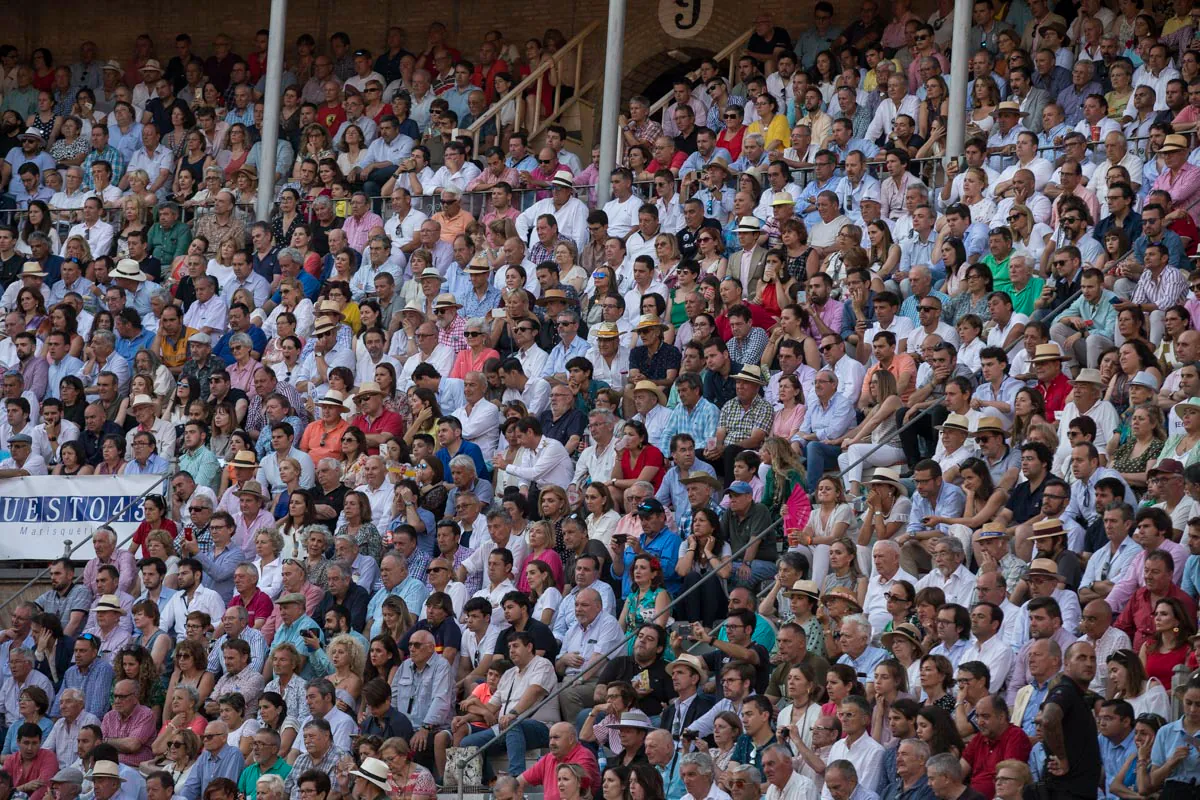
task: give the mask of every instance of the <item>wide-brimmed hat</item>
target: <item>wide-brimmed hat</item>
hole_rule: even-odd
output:
[[[1057,564],[1053,559],[1047,558],[1037,558],[1032,561],[1029,569],[1026,573],[1026,578],[1039,577],[1048,577],[1061,580],[1057,570]]]
[[[19,140],[32,139],[45,143],[46,139],[39,129],[32,127],[29,127],[17,137]]]
[[[239,497],[246,495],[262,499],[266,498],[262,486],[257,480],[249,480],[234,494]]]
[[[441,310],[449,308],[462,308],[462,305],[452,293],[441,293],[436,297],[434,305],[434,310]]]
[[[1192,397],[1175,404],[1172,409],[1178,416],[1189,410],[1200,411],[1200,397]]]
[[[602,322],[593,329],[596,338],[618,338],[621,334],[620,330],[616,323],[610,322]]]
[[[1067,26],[1061,22],[1056,21],[1052,21],[1041,25],[1038,29],[1038,33],[1043,33],[1049,30],[1058,33],[1063,40],[1064,46],[1069,46],[1071,42],[1068,32]]]
[[[975,429],[971,435],[976,438],[981,434],[997,434],[1007,439],[1009,433],[1004,429],[1002,421],[996,417],[984,416],[977,421]]]
[[[677,668],[684,667],[689,668],[699,676],[703,684],[707,679],[708,671],[705,662],[696,656],[689,653],[684,653],[678,655],[674,661],[667,665],[666,670],[671,675]]]
[[[337,315],[340,320],[344,320],[345,316],[344,310],[338,306],[337,302],[330,300],[324,300],[319,303],[316,308],[316,314],[319,316],[330,316]]]
[[[791,194],[785,191],[780,191],[773,194],[770,206],[795,205],[796,201]]]
[[[1047,539],[1066,534],[1061,519],[1049,518],[1037,522],[1032,525],[1033,533],[1028,538],[1031,540]]]
[[[1152,374],[1147,371],[1143,370],[1136,373],[1134,377],[1130,380],[1129,386],[1140,386],[1149,389],[1155,393],[1159,390],[1160,384],[1157,378]]]
[[[664,406],[667,404],[667,399],[665,394],[661,388],[657,384],[650,380],[641,380],[636,383],[633,388],[633,392],[645,391],[653,393],[657,398],[660,404]]]
[[[125,72],[119,61],[115,59],[108,59],[102,66],[102,71],[114,71],[120,73]]]
[[[571,297],[562,289],[553,288],[545,291],[540,298],[535,299],[535,305],[540,306],[545,306],[552,302],[560,302],[570,305],[578,305],[578,299]]]
[[[551,187],[556,188],[574,189],[574,177],[569,170],[561,169],[556,171],[550,183]]]
[[[160,62],[158,60],[151,58],[146,61],[138,70],[140,72],[152,71],[163,72]]]
[[[734,233],[761,233],[762,227],[761,221],[752,216],[744,216],[739,219]]]
[[[740,380],[750,382],[760,386],[765,386],[766,382],[762,375],[761,369],[758,365],[744,364],[740,371],[732,376],[734,380]]]
[[[1005,525],[999,522],[992,521],[984,524],[982,528],[978,531],[977,535],[979,539],[987,539],[998,538],[1007,536],[1007,531]]]
[[[1176,134],[1166,135],[1163,143],[1159,148],[1158,153],[1164,153],[1173,152],[1181,150],[1190,150],[1188,140],[1184,135]]]
[[[237,452],[232,459],[230,463],[236,468],[250,468],[257,467],[258,463],[254,452],[249,450],[243,450]]]
[[[1014,101],[1003,101],[998,104],[996,109],[993,113],[997,116],[1006,113],[1015,114],[1019,116],[1027,116],[1028,112],[1022,111],[1018,102]]]
[[[19,277],[24,277],[28,276],[45,278],[49,275],[43,269],[40,263],[33,261],[28,261],[23,264]]]
[[[359,385],[358,391],[353,396],[356,401],[362,397],[378,394],[383,394],[383,391],[377,383],[372,381],[366,381]]]
[[[727,174],[729,171],[729,162],[723,157],[717,156],[704,165],[704,169],[717,168],[724,170]]]
[[[135,409],[140,406],[151,405],[157,405],[155,400],[148,395],[143,394],[139,394],[133,396],[130,402],[130,408]]]
[[[634,709],[622,713],[617,723],[613,726],[617,728],[631,728],[645,730],[649,731],[655,729],[646,713],[638,709]]]
[[[963,415],[955,413],[950,413],[942,425],[942,429],[960,430],[965,433],[970,433],[970,423],[968,418]]]
[[[105,594],[97,598],[96,604],[89,610],[94,613],[101,612],[114,612],[123,613],[124,611],[116,594]]]
[[[318,406],[332,407],[346,411],[347,409],[344,403],[345,397],[342,392],[335,390],[330,390],[315,404]]]
[[[424,318],[425,314],[424,307],[421,301],[416,299],[410,301],[401,309],[401,313],[408,312],[412,312],[417,314]]]
[[[140,282],[145,282],[149,277],[142,271],[138,262],[132,259],[126,258],[119,261],[111,273],[111,277],[125,279]]]
[[[1072,382],[1076,384],[1085,383],[1103,386],[1104,382],[1099,370],[1095,369],[1081,369],[1079,373]]]
[[[258,170],[253,164],[245,164],[234,173],[235,178],[237,174],[245,174],[253,180],[258,181]]]
[[[724,488],[723,484],[715,475],[702,471],[694,469],[687,477],[679,479],[682,484],[686,485],[702,483],[709,485],[715,492],[721,492]]]
[[[94,781],[99,778],[107,778],[114,779],[123,783],[126,779],[121,776],[119,765],[112,761],[102,760],[96,762],[88,776],[89,780]]]
[[[650,328],[660,328],[664,329],[670,327],[665,323],[655,314],[644,314],[639,317],[633,329],[637,331],[644,330]]]
[[[876,467],[872,476],[867,482],[868,485],[876,484],[889,485],[894,487],[903,495],[907,495],[907,488],[902,482],[899,474],[894,468],[888,467]]]
[[[784,590],[783,594],[786,596],[792,596],[801,595],[809,597],[815,602],[819,602],[820,598],[820,594],[819,589],[815,581],[802,579],[795,581],[789,589]]]
[[[1053,361],[1062,361],[1067,360],[1060,347],[1057,343],[1038,344],[1031,362],[1035,363]]]
[[[920,631],[914,624],[905,622],[895,626],[892,631],[886,632],[881,635],[881,641],[885,648],[891,649],[894,638],[898,636],[909,640],[914,646],[918,657],[923,655],[922,637]]]
[[[335,322],[329,319],[321,319],[314,325],[313,334],[317,336],[336,331],[340,323]]]
[[[491,268],[488,263],[486,254],[480,253],[471,259],[466,270],[467,274],[490,274]]]
[[[827,605],[834,600],[844,600],[859,612],[863,610],[862,604],[858,601],[854,592],[847,588],[843,587],[834,587],[824,593],[821,599],[822,603]]]
[[[390,791],[389,781],[390,775],[390,767],[380,759],[369,757],[364,759],[362,763],[357,770],[351,770],[349,774],[364,779],[386,792]]]

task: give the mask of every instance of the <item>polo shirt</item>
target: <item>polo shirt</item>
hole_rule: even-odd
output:
[[[1027,761],[1032,745],[1027,735],[1017,726],[1010,724],[1001,736],[995,742],[981,734],[974,736],[967,745],[963,753],[963,758],[971,767],[970,786],[986,797],[993,797],[995,790],[994,781],[997,763],[1007,759],[1015,759],[1023,762]]]
[[[374,420],[368,419],[365,413],[355,416],[352,425],[367,434],[391,433],[396,439],[400,439],[404,433],[404,423],[400,415],[384,408],[380,415]],[[378,446],[368,447],[368,454],[376,456],[379,452]]]
[[[1074,681],[1066,679],[1060,681],[1049,691],[1045,702],[1054,702],[1063,712],[1062,729],[1071,733],[1064,738],[1069,771],[1065,776],[1056,776],[1047,772],[1043,780],[1050,790],[1050,795],[1056,797],[1058,793],[1080,797],[1091,796],[1100,784],[1102,765],[1100,757],[1096,726],[1091,704]],[[1160,730],[1153,754],[1157,754],[1163,731]]]
[[[563,764],[579,764],[586,773],[587,781],[581,790],[597,790],[600,785],[600,775],[596,756],[581,743],[577,743],[573,750],[560,760],[552,753],[548,753],[539,759],[534,765],[523,772],[520,777],[530,786],[543,786],[544,800],[558,800],[560,796],[558,791],[556,777],[558,767]]]

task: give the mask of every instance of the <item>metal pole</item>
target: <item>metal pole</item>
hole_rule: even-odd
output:
[[[626,5],[626,0],[609,0],[609,7],[605,54],[604,85],[602,99],[602,119],[600,129],[600,156],[597,192],[597,204],[602,207],[610,198],[610,187],[609,176],[616,165],[619,132],[618,123],[621,88]]]
[[[947,158],[955,158],[962,154],[964,147],[965,135],[968,71],[969,61],[974,50],[969,41],[969,35],[973,8],[972,0],[955,0],[952,41],[951,75],[946,152]]]
[[[277,144],[279,136],[279,111],[281,102],[283,62],[286,31],[287,0],[272,0],[271,6],[263,123],[259,169],[259,181],[255,214],[259,220],[269,220],[274,194]]]

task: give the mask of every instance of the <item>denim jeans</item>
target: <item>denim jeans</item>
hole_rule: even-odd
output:
[[[841,448],[816,441],[808,441],[805,448],[807,467],[807,478],[805,484],[805,489],[809,495],[815,497],[817,485],[825,470],[828,463],[836,466],[838,456],[842,453]]]
[[[484,752],[483,771],[484,779],[489,780],[494,777],[488,758],[502,743],[506,750],[509,763],[508,774],[514,777],[520,776],[526,769],[525,758],[526,750],[545,747],[549,744],[549,731],[547,726],[539,721],[527,719],[513,725],[507,729],[502,738]],[[463,739],[460,746],[465,747],[480,747],[492,738],[493,732],[489,729],[468,736]]]

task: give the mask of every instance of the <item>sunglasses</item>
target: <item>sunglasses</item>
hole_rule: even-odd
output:
[[[552,163],[550,160],[546,159],[547,160],[539,159],[538,158],[538,163],[541,164],[548,164]]]
[[[837,345],[831,344],[826,344],[828,345],[823,345],[819,347],[819,352],[823,353],[828,352],[833,349]]]
[[[464,332],[464,337],[468,338],[472,338],[476,337],[483,336],[483,332],[470,331],[472,332]]]

